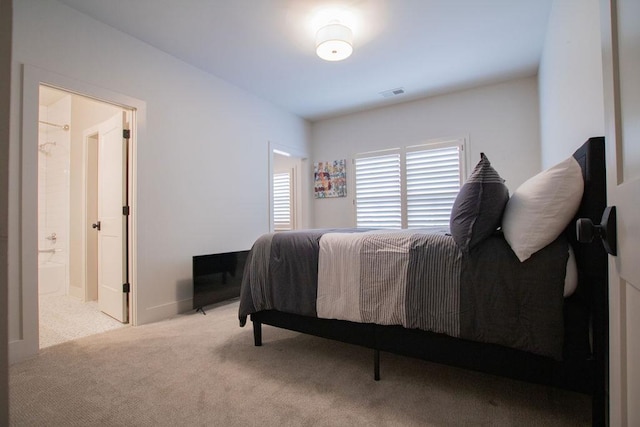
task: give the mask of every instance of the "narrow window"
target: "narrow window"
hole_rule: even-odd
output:
[[[285,172],[278,172],[273,174],[273,207],[274,229],[276,231],[292,230],[294,228],[293,223],[293,209],[292,184],[293,180],[291,171],[287,171]]]

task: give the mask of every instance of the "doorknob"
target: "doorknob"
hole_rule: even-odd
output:
[[[92,228],[97,229],[99,232],[101,228],[101,222],[99,221],[96,222],[98,223],[93,223],[92,226]]]
[[[605,207],[600,225],[596,225],[588,218],[579,218],[576,222],[576,228],[577,240],[582,243],[588,243],[592,242],[594,237],[600,237],[607,252],[613,256],[617,256],[617,237],[616,206]]]

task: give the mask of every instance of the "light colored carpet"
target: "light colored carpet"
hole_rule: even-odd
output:
[[[83,302],[73,297],[65,295],[39,295],[39,327],[40,349],[80,338],[127,326],[105,314],[99,310],[97,301]]]
[[[316,426],[457,426],[461,425],[540,426],[590,425],[590,400],[588,396],[444,366],[385,353],[381,354],[381,382],[372,380],[372,350],[269,327],[263,329],[263,347],[254,347],[251,327],[239,328],[237,318],[237,302],[207,308],[207,315],[191,313],[153,324],[119,329],[44,349],[36,358],[10,366],[10,425],[15,426]]]

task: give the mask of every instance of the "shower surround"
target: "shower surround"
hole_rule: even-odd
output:
[[[39,108],[38,161],[38,279],[39,295],[65,295],[68,289],[69,277],[69,242],[70,154],[71,96],[66,95],[53,103]]]

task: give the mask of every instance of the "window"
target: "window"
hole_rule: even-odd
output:
[[[451,209],[462,182],[464,139],[356,155],[355,163],[355,189],[356,223],[358,227],[393,228],[422,228],[436,226],[448,226]]]
[[[292,199],[292,174],[291,170],[286,172],[278,172],[273,174],[273,208],[274,230],[276,231],[293,230]]]
[[[402,224],[401,205],[402,194],[401,189],[401,165],[399,152],[392,152],[385,154],[369,155],[365,157],[355,157],[356,197],[356,223],[358,227],[400,228]]]

